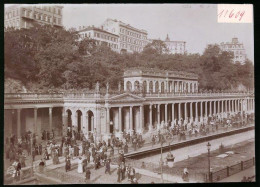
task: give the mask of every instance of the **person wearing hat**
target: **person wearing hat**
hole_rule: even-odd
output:
[[[110,171],[110,160],[108,158],[105,163],[106,168],[105,171],[105,175],[108,171],[109,175],[111,174]]]
[[[117,182],[121,182],[121,177],[120,179],[121,175],[121,169],[119,165],[118,164],[117,173],[118,177]]]
[[[128,152],[128,147],[127,143],[125,143],[124,148],[124,153],[127,154]]]
[[[65,161],[66,165],[65,163],[65,170],[66,172],[70,170],[71,168],[71,162],[69,157],[68,155]]]
[[[85,174],[86,180],[86,181],[91,179],[90,178],[91,173],[89,169],[87,167],[86,172],[86,176]]]
[[[132,166],[130,169],[130,177],[131,181],[134,179],[135,175],[135,170]]]
[[[122,180],[126,179],[125,178],[126,167],[124,162],[122,162],[121,167]]]
[[[81,157],[79,157],[78,164],[78,171],[77,169],[78,173],[83,173],[83,165],[82,164],[83,162]]]

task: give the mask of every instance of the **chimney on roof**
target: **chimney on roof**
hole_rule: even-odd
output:
[[[81,26],[80,25],[78,29],[81,30]]]
[[[102,30],[104,30],[103,25],[101,27]]]

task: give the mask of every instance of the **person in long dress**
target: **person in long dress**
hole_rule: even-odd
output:
[[[78,173],[83,173],[83,165],[82,164],[83,162],[81,157],[79,157],[78,164]]]

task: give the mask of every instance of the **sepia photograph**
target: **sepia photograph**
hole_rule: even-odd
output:
[[[252,4],[4,4],[4,92],[3,177],[5,185],[99,184],[212,183],[256,182],[255,163],[255,104],[254,59],[254,24]]]

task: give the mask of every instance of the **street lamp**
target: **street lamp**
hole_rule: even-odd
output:
[[[32,153],[33,145],[33,133],[31,133],[30,136],[31,152],[31,158],[32,156],[31,161],[31,174],[33,177],[33,157]]]
[[[163,140],[162,139],[163,137],[160,131],[159,134],[160,138],[161,142],[160,140],[161,148],[161,158],[160,162],[161,168],[161,177],[162,183],[164,183],[163,176],[163,164],[162,151]]]
[[[208,141],[207,147],[208,153],[208,180],[211,181],[211,180],[210,177],[211,179],[210,174],[210,151],[211,145]]]

